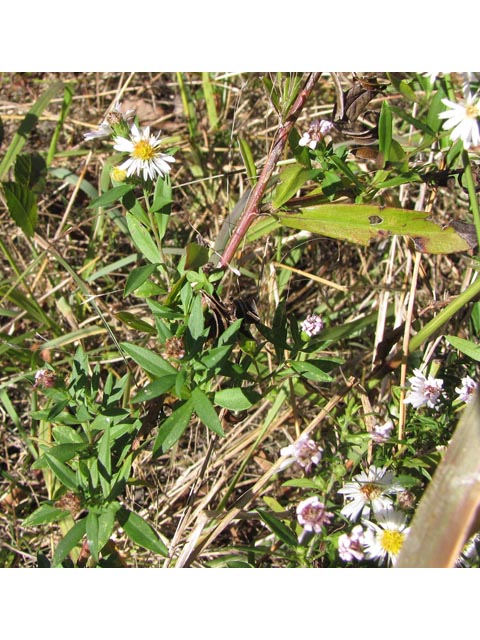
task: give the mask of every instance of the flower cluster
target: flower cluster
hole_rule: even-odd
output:
[[[114,108],[100,124],[99,128],[84,135],[86,141],[111,135],[113,138],[115,150],[128,154],[128,158],[121,164],[112,170],[112,179],[117,182],[121,182],[132,176],[136,176],[146,181],[165,176],[171,172],[171,164],[175,162],[174,157],[159,151],[163,141],[157,136],[152,135],[148,126],[141,129],[134,123],[130,125],[128,121],[134,112],[130,110],[124,114],[118,102]]]
[[[386,442],[390,437],[392,431],[394,427],[392,420],[388,419],[384,424],[375,424],[370,434],[371,438],[374,442],[378,444]]]
[[[312,121],[308,130],[304,132],[298,143],[301,146],[307,146],[311,149],[314,150],[319,142],[331,131],[334,126],[332,122],[324,120],[315,120]]]
[[[281,456],[286,456],[287,458],[282,467],[283,469],[295,462],[309,473],[313,465],[317,465],[321,460],[323,449],[316,444],[312,439],[305,435],[292,444],[281,449]]]
[[[323,526],[328,525],[334,514],[327,511],[324,503],[316,496],[312,496],[300,502],[297,506],[296,511],[298,523],[303,527],[303,531],[299,538],[299,542],[302,542],[305,536],[312,533],[321,533]]]
[[[410,403],[415,409],[425,405],[433,409],[442,395],[443,379],[437,379],[430,375],[426,378],[424,374],[418,369],[413,369],[414,376],[409,379],[410,387],[403,402],[406,404]]]
[[[310,337],[317,335],[323,330],[324,324],[320,316],[316,314],[309,314],[306,318],[301,324],[301,330],[305,333]]]
[[[462,387],[456,387],[455,390],[458,395],[460,400],[467,403],[470,402],[477,387],[477,383],[469,376],[467,376],[461,379]]]

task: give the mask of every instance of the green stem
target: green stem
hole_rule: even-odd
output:
[[[480,278],[477,278],[469,287],[440,312],[419,331],[416,335],[412,337],[409,343],[409,353],[413,353],[433,334],[438,331],[458,312],[468,303],[473,300],[476,296],[480,294]]]
[[[471,166],[469,155],[467,151],[463,151],[462,158],[464,169],[463,179],[465,181],[469,196],[471,209],[476,229],[478,244],[478,250],[480,253],[480,213],[475,182]]]

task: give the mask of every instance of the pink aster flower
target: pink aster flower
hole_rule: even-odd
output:
[[[364,559],[364,553],[362,547],[364,540],[364,528],[360,525],[356,525],[352,530],[350,534],[342,534],[338,539],[338,549],[340,558],[346,562],[352,562],[354,559],[360,561]]]
[[[331,122],[324,120],[313,120],[308,130],[304,132],[298,143],[301,146],[307,146],[313,150],[317,145],[331,130],[335,126]]]
[[[309,314],[306,318],[301,324],[301,330],[307,334],[310,337],[317,335],[323,330],[324,324],[321,318],[316,314]]]
[[[455,390],[458,395],[460,400],[467,403],[470,402],[477,387],[477,384],[471,377],[467,376],[462,379],[462,387],[456,387]]]
[[[281,468],[285,468],[294,462],[303,467],[308,474],[309,473],[313,465],[317,465],[321,460],[323,449],[316,444],[315,441],[309,438],[306,434],[298,439],[295,443],[281,449],[281,456],[287,456],[287,459]]]
[[[390,437],[392,431],[394,427],[392,420],[388,419],[383,425],[376,424],[370,434],[373,441],[378,444],[386,442]]]
[[[430,375],[426,378],[424,374],[418,369],[413,369],[414,376],[409,379],[410,387],[403,402],[406,404],[410,403],[416,409],[426,404],[429,408],[434,408],[438,401],[442,393],[443,379],[437,379]]]
[[[334,514],[327,511],[324,503],[321,502],[317,496],[313,496],[306,499],[298,504],[296,510],[298,523],[303,527],[303,532],[299,538],[299,542],[301,542],[306,533],[321,533],[323,526],[329,524]]]

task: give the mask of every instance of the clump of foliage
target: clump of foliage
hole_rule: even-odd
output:
[[[478,566],[474,515],[480,492],[471,482],[452,502],[463,510],[459,530],[436,520],[430,508],[417,526],[414,518],[426,489],[450,506],[451,492],[435,480],[446,464],[462,483],[462,466],[475,478],[478,445],[467,425],[475,421],[479,323],[477,258],[480,219],[478,206],[479,78],[470,74],[256,74],[134,74],[120,91],[111,91],[118,78],[105,74],[95,110],[87,76],[14,76],[11,87],[35,85],[38,95],[20,122],[3,113],[0,176],[5,234],[0,245],[3,266],[0,403],[3,411],[2,516],[4,566],[130,566],[321,567],[397,565],[408,546],[421,545],[422,535],[449,541],[448,564]],[[447,448],[465,406],[463,438],[472,438],[469,459],[450,454]],[[432,565],[448,562],[432,553]]]

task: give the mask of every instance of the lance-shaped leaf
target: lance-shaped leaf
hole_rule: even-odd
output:
[[[468,537],[478,529],[477,511],[480,504],[480,396],[477,392],[465,409],[443,458],[436,471],[416,510],[410,531],[400,552],[397,566],[404,568],[442,568],[453,567]]]
[[[418,251],[433,254],[445,254],[466,251],[470,248],[469,243],[451,226],[444,228],[429,219],[429,213],[371,205],[341,204],[328,204],[303,209],[293,212],[275,212],[275,216],[281,225],[295,229],[308,231],[333,238],[363,245],[367,245],[370,240],[378,240],[393,235],[404,235],[412,239]]]

